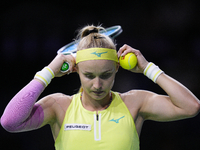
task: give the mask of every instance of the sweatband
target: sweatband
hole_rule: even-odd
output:
[[[4,129],[10,132],[18,132],[31,130],[36,129],[40,127],[44,119],[44,113],[42,108],[39,104],[35,104],[36,101],[44,89],[44,87],[42,83],[36,80],[33,80],[28,84],[15,95],[8,104],[5,109],[0,121]]]
[[[33,77],[36,78],[42,81],[46,86],[51,82],[52,78],[54,78],[55,74],[54,76],[54,73],[50,67],[46,67],[41,70],[42,71],[37,72],[35,76]]]
[[[149,63],[148,64],[143,72],[145,76],[146,76],[150,79],[156,83],[156,81],[158,77],[162,72],[163,74],[163,72],[159,67],[154,64],[154,63],[151,62]]]
[[[90,60],[111,60],[117,62],[118,62],[118,58],[117,53],[115,49],[101,48],[88,48],[90,49],[86,49],[77,51],[76,60],[76,64],[78,64],[80,62]]]

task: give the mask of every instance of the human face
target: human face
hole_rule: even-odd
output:
[[[118,69],[118,66],[116,62],[109,60],[87,60],[89,61],[85,61],[78,63],[78,71],[80,78],[84,94],[86,94],[88,98],[91,98],[95,100],[101,100],[105,98],[108,94],[113,86],[114,82],[115,75]]]

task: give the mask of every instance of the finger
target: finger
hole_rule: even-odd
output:
[[[71,55],[65,55],[66,63],[67,61],[69,65],[69,69],[66,73],[66,74],[70,74],[70,73],[74,72],[74,68],[76,64],[75,62],[75,58]]]
[[[126,46],[122,48],[122,51],[121,56],[125,56],[126,54],[131,53],[138,54],[138,50],[135,49],[127,45]],[[136,56],[137,56],[137,55],[136,54]]]
[[[125,50],[127,49],[127,45],[125,44],[119,49],[118,53],[118,57],[120,57]]]

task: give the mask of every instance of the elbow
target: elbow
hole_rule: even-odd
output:
[[[200,112],[200,102],[198,101],[197,101],[195,109],[195,116],[199,114],[198,113]]]
[[[5,117],[1,117],[0,119],[0,123],[3,128],[7,131],[11,133],[17,132],[15,130],[15,128],[12,122],[10,121],[6,118]]]
[[[190,109],[188,113],[189,116],[187,117],[195,117],[197,114],[198,116],[198,114],[200,111],[200,102],[198,101],[196,101]]]

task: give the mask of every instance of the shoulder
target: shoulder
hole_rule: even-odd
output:
[[[137,100],[139,97],[138,96],[143,94],[140,93],[143,93],[143,90],[130,90],[130,91],[122,93],[119,93],[120,96],[124,102],[129,101]]]
[[[55,125],[53,124],[57,123],[61,126],[63,120],[65,115],[65,113],[69,106],[72,100],[73,96],[66,95],[61,93],[56,93],[48,95],[41,99],[37,102],[40,106],[42,106],[44,114],[45,119],[44,120],[43,124],[48,124]]]
[[[43,101],[50,101],[61,102],[65,100],[66,101],[71,101],[71,100],[73,96],[66,95],[62,93],[54,93],[49,95],[48,95],[41,99]]]
[[[38,104],[42,105],[42,107],[54,109],[54,111],[56,110],[60,110],[60,109],[64,111],[66,111],[66,110],[70,104],[72,100],[73,96],[66,95],[62,93],[53,93],[55,94],[51,94],[46,96],[40,100],[39,99]]]
[[[149,96],[153,95],[153,93],[149,91],[143,90],[133,90],[123,93],[119,93],[120,96],[128,108],[130,110],[135,109],[139,111],[142,106],[143,105],[144,105],[146,100]]]
[[[53,99],[57,102],[62,102],[63,100],[67,101],[71,101],[73,97],[73,94],[72,96],[66,95],[62,93],[53,93],[55,94],[51,94],[47,96],[49,99]]]
[[[140,100],[140,101],[144,99],[146,99],[144,98],[153,94],[154,93],[149,91],[143,90],[130,90],[130,91],[123,93],[119,93],[119,94],[121,97],[123,101],[135,101]]]
[[[138,133],[140,133],[142,125],[144,120],[144,116],[142,115],[142,111],[141,111],[144,106],[148,105],[148,99],[153,97],[154,95],[155,97],[155,93],[149,91],[143,90],[133,90],[123,93],[119,93],[126,106],[128,109],[134,120]]]

